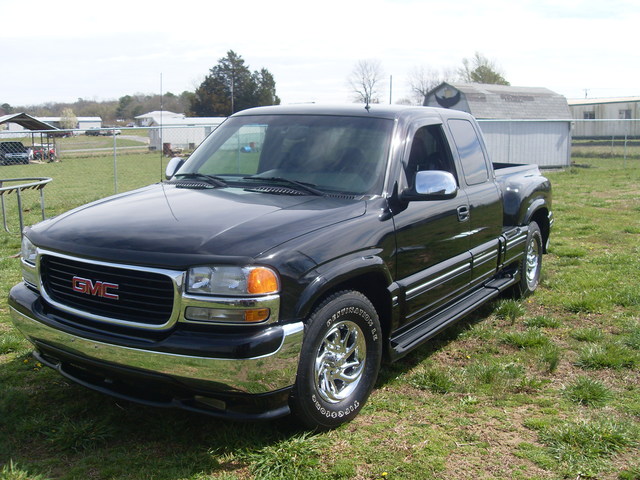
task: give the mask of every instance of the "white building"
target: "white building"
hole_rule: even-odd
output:
[[[483,132],[489,154],[493,162],[506,163],[524,163],[537,164],[543,167],[558,167],[569,166],[571,159],[571,116],[566,98],[546,88],[534,87],[517,87],[500,85],[445,83],[431,90],[425,97],[424,105],[465,111],[476,117]]]
[[[92,128],[102,128],[102,118],[97,116],[95,117],[77,117],[77,124],[72,128],[76,129],[85,130]],[[37,117],[39,120],[54,126],[60,129],[63,129],[61,122],[63,121],[63,117]]]
[[[149,126],[150,148],[158,150],[167,144],[169,149],[185,149],[192,150],[197,146],[214,130],[227,118],[225,117],[176,117],[172,118],[163,118],[163,122],[162,126]]]
[[[136,125],[142,127],[159,126],[170,121],[168,120],[184,119],[185,115],[180,113],[176,113],[168,111],[154,111],[152,112],[146,113],[135,117]]]
[[[640,137],[640,97],[624,97],[620,98],[580,99],[568,101],[570,110],[575,122],[574,137],[590,138],[633,137]]]

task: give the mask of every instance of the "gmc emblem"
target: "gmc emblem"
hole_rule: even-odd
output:
[[[114,290],[118,290],[119,285],[117,284],[99,281],[94,282],[90,279],[74,276],[72,279],[72,288],[74,292],[90,295],[113,300],[119,300],[119,295],[111,292]]]

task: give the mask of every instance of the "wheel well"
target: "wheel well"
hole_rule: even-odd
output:
[[[391,297],[386,285],[385,277],[380,273],[371,272],[348,279],[331,287],[322,294],[311,307],[310,311],[313,311],[324,299],[333,294],[340,291],[351,290],[357,291],[365,295],[372,304],[378,314],[381,327],[383,331],[384,338],[388,338],[391,325]]]
[[[542,237],[543,245],[543,252],[547,254],[547,246],[550,233],[550,227],[548,214],[548,210],[545,208],[541,208],[534,213],[530,220],[536,222],[540,228]]]

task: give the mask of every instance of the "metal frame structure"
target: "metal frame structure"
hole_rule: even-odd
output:
[[[12,233],[9,229],[7,223],[7,217],[5,201],[5,196],[15,192],[17,197],[18,209],[21,235],[24,228],[24,223],[22,205],[22,191],[32,189],[39,190],[40,194],[40,200],[42,219],[45,220],[45,211],[44,188],[53,179],[46,177],[34,177],[32,178],[22,178],[0,179],[0,200],[2,212],[4,230],[8,233]],[[16,185],[5,186],[6,182],[14,183],[15,182],[29,182],[27,183],[20,183]]]

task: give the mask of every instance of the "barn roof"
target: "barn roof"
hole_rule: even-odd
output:
[[[438,106],[466,111],[480,119],[571,119],[571,114],[565,97],[546,88],[540,87],[519,87],[489,84],[461,83],[450,83],[444,82],[429,92],[425,98],[424,106]]]

